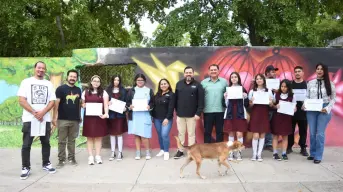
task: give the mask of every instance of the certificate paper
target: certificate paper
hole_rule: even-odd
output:
[[[306,95],[307,91],[306,89],[293,89],[293,92],[295,96],[297,102],[298,101],[304,101],[306,99]]]
[[[243,90],[242,86],[232,86],[230,87],[226,87],[227,97],[227,99],[243,99]]]
[[[294,115],[294,111],[295,109],[296,103],[289,102],[283,101],[279,101],[279,106],[280,106],[278,110],[276,111],[279,113],[280,113],[292,116]]]
[[[110,110],[123,114],[126,104],[127,103],[120,100],[114,99],[112,97],[111,102],[112,103],[109,107],[109,111]]]
[[[280,79],[266,79],[266,84],[267,88],[271,90],[274,89],[279,89],[280,83]]]
[[[258,104],[269,105],[270,101],[269,94],[268,92],[260,91],[254,91],[253,94],[253,98],[254,98],[253,102],[254,104]]]
[[[103,107],[103,103],[86,103],[86,116],[99,116],[103,114],[102,112],[103,110],[102,111]]]
[[[148,100],[146,99],[132,99],[132,105],[134,106],[133,111],[148,111],[147,107],[148,105]]]
[[[323,108],[323,100],[321,99],[306,99],[304,102],[305,110],[308,111],[321,111]]]
[[[46,134],[46,121],[44,121],[40,122],[38,119],[34,118],[33,119],[31,122],[31,133],[30,131],[31,137],[38,136],[45,136]]]

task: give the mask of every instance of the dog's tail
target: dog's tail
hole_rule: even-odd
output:
[[[182,149],[183,148],[187,149],[190,147],[188,146],[183,146],[181,143],[180,139],[178,138],[179,137],[174,135],[174,137],[176,140],[176,142],[178,149]]]

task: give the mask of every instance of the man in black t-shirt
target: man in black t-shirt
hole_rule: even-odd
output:
[[[293,134],[289,135],[288,138],[288,143],[287,154],[292,153],[292,147],[294,144],[294,133],[296,125],[298,125],[299,132],[300,138],[298,144],[300,145],[301,149],[300,153],[304,156],[308,156],[309,155],[306,149],[307,127],[307,122],[306,113],[302,108],[303,102],[305,98],[307,87],[307,83],[303,79],[304,74],[303,69],[301,66],[296,66],[294,69],[295,76],[295,80],[293,80],[292,85],[293,92],[296,94],[297,102],[297,110],[292,118],[292,120]]]
[[[68,160],[72,165],[76,165],[75,154],[75,139],[77,138],[79,130],[79,124],[81,120],[81,104],[80,106],[81,88],[74,86],[78,78],[78,72],[75,70],[69,70],[67,73],[67,83],[58,87],[56,90],[56,98],[54,114],[53,121],[53,125],[58,127],[58,156],[59,160],[58,167],[63,167],[66,161],[66,144],[68,149]]]

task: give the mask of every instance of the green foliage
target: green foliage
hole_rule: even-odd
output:
[[[15,97],[10,97],[0,104],[0,122],[9,122],[16,123],[21,121],[22,109],[19,104],[18,99],[18,97],[17,97],[13,96]]]
[[[156,46],[178,46],[183,44],[184,35],[189,34],[189,44],[192,46],[210,46],[233,45],[244,45],[245,43],[244,39],[236,29],[233,23],[228,20],[229,10],[225,8],[225,2],[219,3],[215,6],[208,6],[209,1],[188,1],[181,7],[176,9],[169,14],[159,27],[154,34],[155,38],[151,45]]]
[[[171,12],[165,18],[155,32],[152,40],[146,42],[148,46],[178,46],[182,40],[184,34],[189,33],[190,37],[189,45],[194,46],[245,45],[246,43],[240,35],[245,34],[252,46],[300,46],[313,47],[326,46],[329,41],[339,36],[343,35],[343,2],[326,0],[328,1],[310,0],[306,1],[292,0],[281,0],[277,1],[273,0],[236,0],[226,1],[204,0],[195,0],[193,1],[187,1],[180,7]]]
[[[38,61],[42,61],[46,63],[47,67],[47,73],[46,71],[47,77],[45,78],[49,79],[50,75],[62,73],[69,69],[75,68],[75,66],[79,63],[71,58],[64,57],[54,58],[0,58],[1,78],[7,82],[5,83],[19,85],[23,79],[34,75],[34,64]]]
[[[176,3],[176,0],[151,0],[147,1],[127,0],[72,0],[68,1],[58,0],[11,0],[9,1],[1,1],[0,6],[0,56],[5,57],[40,57],[71,56],[73,49],[77,49],[93,47],[128,47],[131,41],[129,32],[124,27],[124,19],[128,19],[130,25],[134,27],[137,32],[137,37],[143,38],[139,31],[140,26],[138,22],[142,16],[146,15],[151,19],[158,19],[164,16],[164,9],[170,7]]]

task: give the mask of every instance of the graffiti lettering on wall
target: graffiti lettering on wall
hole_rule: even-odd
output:
[[[158,82],[162,78],[167,78],[171,83],[173,89],[175,89],[176,82],[183,77],[183,71],[186,66],[191,66],[195,69],[196,79],[200,81],[207,76],[208,66],[214,63],[220,65],[220,76],[227,79],[233,70],[240,73],[244,87],[249,90],[251,85],[251,81],[256,74],[263,73],[267,65],[273,65],[279,69],[277,76],[281,79],[294,79],[293,68],[298,65],[304,68],[306,81],[315,78],[315,65],[319,62],[323,62],[329,66],[330,76],[331,80],[335,83],[337,92],[337,101],[333,109],[333,116],[326,133],[327,133],[326,145],[338,145],[343,146],[343,141],[339,136],[343,134],[343,129],[337,125],[343,124],[343,81],[342,77],[343,63],[343,49],[309,48],[247,47],[190,47],[188,48],[110,48],[86,49],[78,49],[73,51],[73,56],[69,58],[0,58],[1,77],[0,78],[0,90],[6,90],[0,97],[0,136],[0,147],[19,147],[21,144],[21,116],[22,110],[19,105],[17,100],[16,93],[21,81],[25,78],[33,75],[33,64],[40,60],[44,61],[47,65],[47,77],[53,84],[55,88],[64,83],[65,73],[70,69],[82,66],[99,65],[109,65],[114,66],[118,64],[137,64],[136,72],[144,73],[148,78],[148,85],[156,91]],[[196,136],[197,143],[203,142],[203,124],[200,120],[197,125]],[[125,135],[125,145],[128,147],[134,147],[134,142],[133,137],[129,135]],[[153,129],[152,147],[158,147],[157,132]],[[176,121],[174,121],[171,135],[177,135]],[[251,135],[247,133],[246,138],[247,143],[251,139]],[[176,146],[172,139],[172,147]],[[105,74],[110,76],[114,74]]]

